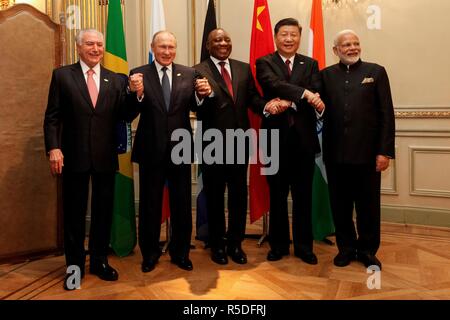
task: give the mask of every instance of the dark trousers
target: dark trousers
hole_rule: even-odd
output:
[[[299,146],[297,132],[291,128],[286,138],[281,140],[280,145],[280,167],[278,173],[267,177],[270,190],[269,240],[271,248],[277,250],[288,251],[290,244],[290,237],[288,207],[288,195],[290,188],[293,205],[292,212],[292,228],[294,251],[312,251],[313,244],[312,221],[312,185],[315,161],[314,155],[309,152],[304,152]]]
[[[336,239],[339,251],[346,253],[353,253],[358,251],[375,255],[378,249],[380,244],[380,196],[381,174],[375,170],[375,164],[365,165],[337,164],[332,164],[326,163],[328,179],[330,198],[336,233]],[[354,208],[356,212],[356,230],[353,218],[353,212]]]
[[[161,254],[159,245],[161,225],[163,193],[165,183],[168,182],[170,205],[171,235],[171,239],[169,250],[171,257],[178,258],[189,257],[190,244],[192,231],[191,186],[191,166],[186,164],[178,165],[173,165],[170,160],[160,166],[141,164],[139,166],[140,189],[139,190],[140,197],[139,216],[139,245],[144,260],[152,259],[157,260]]]
[[[72,265],[78,265],[83,271],[85,263],[85,228],[89,187],[89,180],[92,184],[91,209],[91,223],[89,237],[89,248],[91,263],[98,260],[105,261],[108,253],[110,238],[112,220],[115,176],[115,172],[100,173],[91,171],[87,172],[74,172],[64,169],[63,174],[63,194],[64,228],[64,247],[67,266]]]
[[[240,246],[245,234],[247,207],[247,164],[237,165],[216,165],[202,165],[202,171],[204,188],[206,199],[208,219],[209,237],[209,243],[212,248],[224,248],[226,244],[230,247],[235,247]],[[225,187],[228,191],[228,232],[226,227],[225,210],[224,201]]]

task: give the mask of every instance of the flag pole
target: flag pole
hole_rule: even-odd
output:
[[[257,244],[258,244],[258,247],[261,247],[263,243],[267,240],[268,234],[268,215],[266,212],[263,216],[263,229],[262,234]]]
[[[162,248],[161,250],[164,255],[167,251],[170,244],[171,238],[171,232],[170,218],[167,218],[165,222],[166,226],[166,241],[164,242],[162,242]]]

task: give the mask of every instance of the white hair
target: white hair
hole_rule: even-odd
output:
[[[334,39],[334,46],[336,47],[339,43],[340,38],[344,35],[349,34],[351,34],[359,38],[358,34],[354,31],[350,29],[346,29],[337,33]]]
[[[97,34],[98,37],[102,39],[103,42],[104,38],[103,33],[102,33],[95,29],[81,29],[77,34],[75,40],[77,45],[82,45],[83,38],[86,33],[93,33]]]

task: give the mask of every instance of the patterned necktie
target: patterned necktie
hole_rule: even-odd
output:
[[[225,82],[231,97],[235,97],[234,96],[232,85],[231,78],[229,73],[225,67],[225,63],[226,62],[222,61],[218,63],[221,67],[221,74]]]
[[[291,127],[295,124],[294,113],[293,115],[294,111],[292,108],[290,108],[287,110],[288,122],[289,127]],[[290,80],[292,72],[290,66],[291,62],[288,58],[285,62],[287,70],[288,76],[288,80]]]
[[[170,103],[170,99],[171,91],[170,84],[168,76],[166,72],[168,68],[165,66],[161,69],[163,72],[162,83],[162,88],[164,99],[166,106],[167,112],[169,109]]]
[[[291,62],[288,58],[285,62],[287,68],[288,78],[289,79],[290,79],[292,72],[290,66]]]
[[[93,69],[89,69],[87,72],[87,85],[89,93],[92,103],[95,109],[97,101],[98,97],[98,90],[94,80],[93,75],[95,73]]]

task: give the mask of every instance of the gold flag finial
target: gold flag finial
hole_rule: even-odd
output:
[[[0,9],[2,10],[6,9],[15,4],[15,0],[0,0]]]

